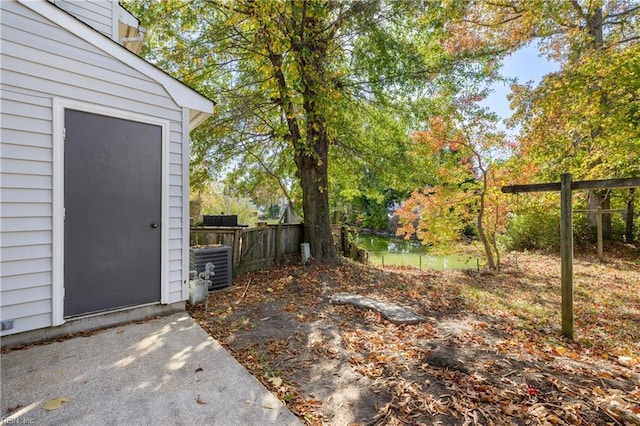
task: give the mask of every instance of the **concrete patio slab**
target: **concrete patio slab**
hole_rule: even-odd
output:
[[[73,425],[179,425],[184,424],[223,425],[301,425],[300,421],[282,403],[251,375],[186,313],[179,313],[145,322],[107,329],[90,335],[1,354],[1,403],[3,424]],[[53,400],[58,400],[50,412],[42,407]]]

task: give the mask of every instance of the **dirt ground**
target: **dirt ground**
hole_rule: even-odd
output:
[[[547,276],[539,270],[541,261],[556,262],[557,258],[536,259],[536,255],[522,254],[517,263],[498,273],[421,271],[414,269],[387,269],[350,263],[334,267],[311,264],[301,266],[296,258],[289,259],[288,264],[238,276],[231,288],[210,294],[207,312],[202,305],[190,308],[190,314],[306,423],[338,425],[426,424],[431,425],[496,424],[604,425],[640,424],[640,367],[638,335],[640,328],[640,297],[620,303],[631,303],[625,328],[632,331],[625,344],[617,347],[615,335],[606,346],[562,339],[558,326],[550,326],[543,318],[527,320],[515,310],[501,310],[492,305],[482,306],[482,292],[472,301],[468,288],[478,288],[495,293],[499,287],[503,298],[510,298],[508,288],[520,289],[548,279],[553,287],[557,272]],[[375,312],[330,303],[332,294],[345,291],[403,305],[427,320],[417,325],[394,325]],[[640,263],[632,260],[613,265],[609,273],[635,295],[640,293]]]

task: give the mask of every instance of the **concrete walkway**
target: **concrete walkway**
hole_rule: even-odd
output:
[[[77,337],[66,341],[36,346],[28,349],[12,351],[1,355],[1,403],[3,424],[71,425],[180,425],[184,424],[221,425],[301,425],[300,421],[273,395],[251,375],[223,348],[203,330],[185,312],[137,324],[132,324],[102,331],[88,337]],[[42,407],[53,401],[54,410],[48,411]]]

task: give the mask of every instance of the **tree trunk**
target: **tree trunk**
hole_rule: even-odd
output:
[[[303,195],[304,229],[304,236],[305,242],[309,242],[311,254],[316,260],[325,263],[334,263],[337,259],[331,229],[328,193],[328,184],[326,158],[320,165],[316,158],[308,156],[301,156],[296,159]]]
[[[301,136],[294,145],[295,153],[294,157],[302,188],[303,202],[305,241],[309,242],[311,254],[317,261],[324,263],[335,263],[338,259],[333,241],[328,194],[328,154],[330,142],[327,130],[326,112],[322,105],[328,84],[325,71],[327,56],[328,40],[321,35],[326,23],[306,11],[307,2],[297,3],[301,8],[300,21],[295,24],[293,30],[294,35],[291,50],[298,62],[302,85],[301,90],[305,120],[305,140]]]
[[[482,200],[480,210],[477,217],[478,223],[478,234],[483,245],[487,259],[488,265],[491,270],[495,270],[496,266],[493,257],[490,244],[486,236],[482,222],[483,222],[484,211],[484,202]],[[484,198],[484,194],[480,197]]]
[[[583,12],[587,22],[586,30],[591,38],[591,48],[597,50],[603,48],[604,44],[603,17],[603,12],[601,7],[597,7],[590,14],[588,10]],[[588,209],[595,212],[588,213],[591,236],[595,241],[597,233],[597,216],[595,210],[599,207],[605,210],[610,208],[610,200],[608,191],[588,191]],[[602,214],[602,230],[603,240],[612,241],[612,230],[611,213]],[[593,91],[596,93],[600,93],[599,102],[605,105],[609,104],[606,94],[600,90],[600,83],[596,82]],[[591,130],[592,137],[596,138],[602,133],[603,127],[599,126]]]
[[[480,239],[483,245],[487,259],[488,265],[491,270],[495,270],[496,266],[490,244],[485,233],[483,224],[485,209],[485,195],[487,187],[487,179],[486,172],[482,169],[483,181],[483,187],[482,191],[480,195],[480,206],[477,218],[478,224],[477,222],[478,234]]]
[[[591,38],[591,43],[592,47],[596,49],[600,49],[604,44],[603,17],[603,12],[601,7],[597,7],[591,14],[586,15],[587,25],[587,30]]]
[[[495,253],[495,261],[496,269],[500,271],[501,258],[499,249],[496,236],[494,233],[491,237],[491,246],[492,246]]]
[[[602,225],[603,239],[607,241],[613,241],[612,220],[612,213],[605,213],[602,217]],[[602,209],[607,210],[611,209],[611,202],[610,193],[608,190],[604,195],[602,202]]]
[[[634,198],[635,188],[631,188],[629,191],[629,197],[627,203],[626,220],[625,239],[627,243],[634,243]]]

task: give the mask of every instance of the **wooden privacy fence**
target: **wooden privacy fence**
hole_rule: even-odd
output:
[[[278,224],[260,226],[252,228],[242,227],[216,227],[200,226],[191,228],[190,239],[190,246],[217,244],[232,247],[232,258],[233,274],[257,270],[279,262],[284,255],[300,252],[300,245],[303,241],[303,224]]]
[[[359,228],[341,225],[332,225],[332,233],[334,241],[339,253],[342,255],[358,262],[366,264],[369,260],[369,252],[357,246],[357,239],[359,232]]]

